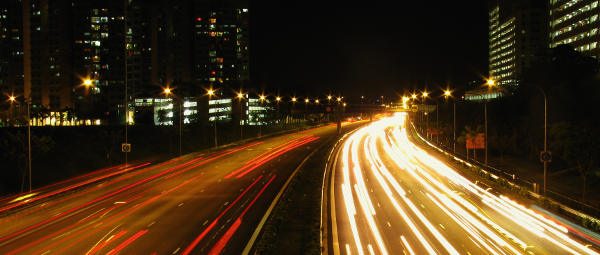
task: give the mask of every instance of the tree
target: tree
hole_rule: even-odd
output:
[[[600,139],[595,131],[588,126],[578,124],[578,125],[566,122],[563,122],[552,125],[550,129],[551,147],[555,154],[567,162],[570,166],[574,166],[582,179],[582,200],[586,201],[587,184],[588,178],[594,171],[598,169],[598,155],[600,155]]]
[[[511,134],[501,134],[496,130],[494,130],[491,134],[489,140],[489,145],[495,149],[500,153],[500,161],[504,163],[504,156],[507,151],[516,143],[516,133],[514,132],[509,133]]]

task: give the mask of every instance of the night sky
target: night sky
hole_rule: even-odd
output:
[[[336,6],[313,0],[303,1],[252,1],[251,6],[251,72],[253,83],[270,91],[279,90],[283,93],[290,92],[316,94],[327,93],[329,88],[350,95],[375,95],[397,93],[427,86],[432,89],[449,84],[462,87],[469,81],[479,78],[487,73],[487,1],[395,1],[391,3],[380,3],[373,1],[365,1],[361,4],[345,1]]]

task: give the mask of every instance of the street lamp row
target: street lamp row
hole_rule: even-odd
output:
[[[169,87],[165,87],[164,89],[163,87],[163,94],[169,96],[173,93],[173,89]],[[215,90],[211,88],[206,90],[206,95],[209,96],[213,96],[216,94],[216,90]],[[244,92],[240,91],[236,93],[236,98],[240,100],[244,98],[245,94]],[[260,94],[262,95],[259,95],[259,100],[264,101],[268,99],[268,96],[264,94]],[[298,97],[293,96],[289,98],[291,102],[295,103],[299,101]],[[284,100],[282,96],[275,96],[274,98],[276,102],[280,102]],[[339,103],[342,103],[343,97],[337,97],[336,96],[335,101]],[[321,102],[319,98],[315,98],[312,102],[316,103],[314,104],[318,104]],[[304,100],[305,103],[311,103],[311,98],[306,97]],[[326,97],[330,101],[334,98],[330,95]]]

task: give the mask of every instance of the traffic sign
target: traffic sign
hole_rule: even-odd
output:
[[[129,143],[122,143],[121,146],[121,151],[127,153],[131,152],[131,144]]]
[[[541,151],[540,154],[540,161],[543,162],[551,162],[552,160],[552,155],[550,151]]]

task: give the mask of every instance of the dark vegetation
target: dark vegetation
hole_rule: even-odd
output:
[[[581,201],[588,202],[587,189],[593,184],[599,182],[600,160],[600,83],[599,64],[596,59],[584,56],[569,46],[560,46],[551,50],[547,56],[540,58],[524,71],[523,78],[518,88],[506,91],[510,96],[488,102],[489,155],[503,162],[505,156],[515,157],[532,162],[541,166],[538,155],[543,149],[544,121],[544,101],[542,90],[546,93],[548,100],[548,144],[553,156],[549,169],[550,174],[560,174],[566,180],[578,178],[581,190],[574,195]],[[483,103],[467,102],[459,99],[457,103],[457,136],[462,136],[457,147],[459,153],[465,154],[464,135],[478,130],[483,133],[484,108]],[[452,103],[440,100],[439,119],[444,132],[440,140],[451,148],[452,130]],[[483,161],[483,152],[479,150],[477,160]],[[551,182],[548,188],[553,188]]]

